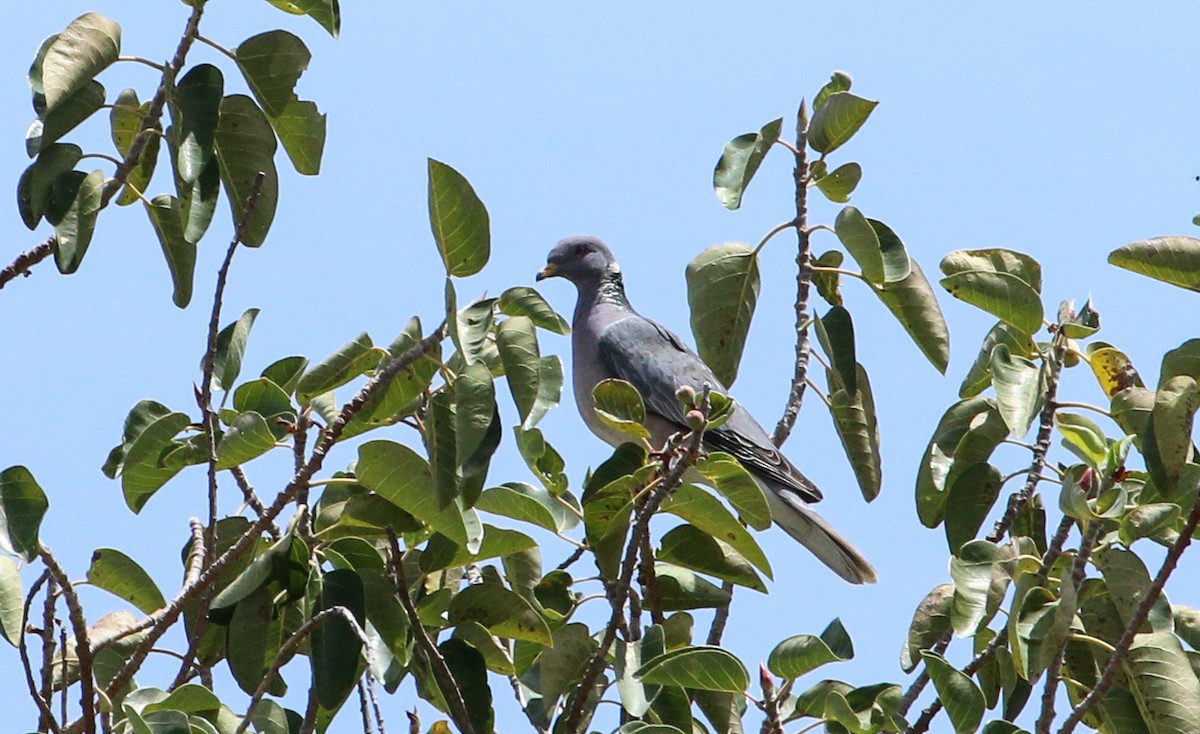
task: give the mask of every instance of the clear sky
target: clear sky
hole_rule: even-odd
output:
[[[431,326],[441,319],[441,265],[426,222],[425,158],[444,160],[467,176],[491,212],[493,253],[486,271],[459,285],[460,298],[530,283],[556,239],[582,231],[604,237],[622,262],[630,298],[642,312],[688,335],[684,265],[710,243],[757,240],[790,215],[790,167],[777,150],[759,172],[739,213],[724,211],[711,191],[711,170],[727,140],[793,111],[838,69],[852,73],[857,94],[882,101],[866,127],[832,159],[861,162],[865,174],[852,203],[892,226],[934,281],[940,258],[953,249],[998,246],[1029,252],[1043,262],[1048,313],[1063,299],[1093,297],[1105,324],[1100,338],[1124,348],[1153,385],[1162,353],[1196,334],[1197,296],[1106,265],[1109,250],[1152,235],[1196,233],[1189,221],[1200,209],[1196,38],[1200,9],[1181,3],[511,3],[345,2],[342,36],[333,41],[311,20],[284,15],[264,2],[211,0],[202,32],[228,48],[261,31],[282,27],[301,35],[315,55],[298,90],[330,116],[323,169],[316,179],[297,176],[281,152],[281,206],[264,247],[237,253],[226,301],[226,323],[251,306],[263,309],[249,342],[246,375],[290,353],[322,358],[365,329],[386,344],[415,313]],[[64,278],[47,262],[0,293],[0,466],[27,464],[49,495],[52,506],[41,535],[77,578],[84,576],[93,547],[120,547],[145,566],[169,596],[177,585],[188,516],[203,514],[203,471],[189,470],[168,485],[135,518],[99,470],[130,406],[147,397],[191,413],[215,272],[232,229],[225,204],[200,250],[194,302],[183,312],[170,305],[171,281],[141,207],[103,211],[95,240],[78,274]],[[938,376],[874,297],[849,282],[842,287],[857,325],[859,358],[872,377],[883,442],[884,488],[874,504],[863,504],[822,403],[810,396],[786,453],[826,491],[821,510],[873,560],[882,581],[873,587],[846,587],[776,529],[762,537],[777,573],[769,596],[739,590],[727,642],[752,664],[789,634],[818,632],[839,615],[857,644],[855,661],[819,672],[857,683],[908,681],[896,662],[913,609],[928,590],[948,579],[945,536],[916,522],[912,491],[919,457],[941,413],[951,404],[992,317],[939,294],[952,333],[949,375]],[[51,3],[7,3],[0,31],[0,173],[11,193],[25,165],[24,132],[33,117],[25,74],[41,40],[92,9],[123,24],[123,52],[161,60],[171,55],[188,13],[181,3],[57,0]],[[769,426],[782,411],[791,373],[794,240],[780,236],[764,252],[762,297],[734,394]],[[609,453],[583,426],[567,397],[542,425],[566,458],[574,482]],[[14,650],[0,649],[0,710],[24,727],[34,720]],[[49,236],[23,228],[11,197],[0,210],[2,264]],[[148,99],[158,77],[149,67],[121,63],[100,76],[111,98],[128,85]],[[1200,559],[1187,556],[1167,588],[1171,601],[1200,607]],[[90,150],[111,151],[105,114],[66,138]],[[1063,379],[1066,399],[1103,402],[1091,375],[1077,368]],[[288,464],[267,459],[247,470],[264,494],[278,488]],[[527,478],[507,436],[491,475],[497,481]],[[244,88],[226,58],[199,44],[188,61],[220,64],[231,92]],[[502,681],[496,690],[500,729],[517,732],[523,725]],[[408,687],[384,703],[394,730],[417,700]],[[575,305],[569,284],[550,281],[541,290],[565,314]],[[569,340],[550,335],[541,348],[569,359]],[[1016,451],[997,455],[1005,473],[1021,467],[1026,458]],[[94,610],[120,606],[98,591],[84,596]],[[818,201],[813,219],[832,223],[837,207]],[[326,464],[336,470],[355,456],[344,446]],[[962,660],[970,643],[952,646],[951,660]],[[411,441],[400,428],[379,437]],[[354,731],[350,714],[334,730]],[[505,398],[506,424],[516,415]]]

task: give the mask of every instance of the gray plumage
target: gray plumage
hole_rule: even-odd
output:
[[[555,276],[564,277],[576,285],[579,294],[573,320],[573,388],[580,414],[593,432],[615,447],[629,438],[599,420],[593,409],[592,390],[602,379],[623,379],[637,388],[645,401],[652,446],[661,446],[669,435],[685,429],[683,406],[675,394],[684,384],[700,391],[706,382],[714,392],[729,393],[707,365],[672,332],[635,312],[625,296],[620,269],[607,246],[596,237],[580,236],[563,239],[552,249],[537,280]],[[775,522],[841,577],[852,583],[874,583],[877,579],[874,569],[844,537],[808,506],[822,498],[821,492],[773,445],[768,434],[744,408],[737,404],[726,423],[705,434],[705,447],[734,455],[762,486]]]

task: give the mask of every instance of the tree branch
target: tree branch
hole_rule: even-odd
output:
[[[334,606],[320,611],[294,632],[284,644],[280,646],[279,650],[255,691],[247,708],[247,712],[235,731],[235,734],[243,734],[249,725],[252,712],[265,695],[277,673],[284,664],[291,659],[303,641],[318,627],[324,624],[333,617],[340,615],[348,622],[362,640],[364,645],[364,650],[369,649],[365,633],[359,626],[353,614],[345,606]]]
[[[87,624],[79,599],[69,578],[47,546],[43,545],[39,548],[38,554],[50,575],[61,590],[68,609],[70,622],[74,633],[77,659],[79,665],[81,706],[84,731],[88,734],[94,734],[96,730],[96,702],[93,669],[94,658],[90,646]],[[63,675],[64,696],[67,686],[67,678],[65,668]],[[65,645],[61,651],[65,665],[67,651]]]
[[[44,242],[18,256],[11,264],[0,270],[0,290],[10,281],[21,275],[28,277],[32,267],[53,253],[56,243],[56,237],[52,235]]]
[[[24,670],[28,691],[37,706],[40,716],[38,726],[39,731],[59,732],[59,726],[49,705],[49,695],[50,677],[48,673],[50,665],[46,660],[52,661],[54,644],[52,634],[54,612],[53,589],[48,589],[41,637],[43,641],[42,691],[40,691],[34,679],[25,638],[32,603],[37,594],[50,578],[49,572],[45,570],[34,583],[25,598],[22,610],[20,633],[17,647]]]
[[[390,525],[386,528],[389,541],[389,573],[410,623],[416,642],[425,654],[445,697],[455,724],[463,734],[474,734],[474,730],[460,689],[440,652],[426,631],[418,612],[411,598],[404,569],[404,561],[394,529]]]
[[[624,601],[630,588],[639,555],[642,537],[648,535],[651,518],[672,490],[679,485],[686,470],[694,464],[700,452],[703,430],[691,431],[684,440],[684,445],[663,460],[670,466],[663,480],[651,491],[638,509],[630,540],[626,548],[617,582],[612,594],[612,612],[599,647],[577,685],[561,728],[554,728],[567,734],[574,734],[581,729],[587,700],[598,678],[607,664],[607,655],[614,642],[623,618]],[[700,403],[706,418],[709,410],[707,385]]]
[[[798,238],[797,265],[797,295],[795,305],[797,338],[795,351],[796,357],[789,398],[783,414],[776,426],[772,440],[776,446],[781,446],[789,437],[800,410],[806,386],[810,348],[808,325],[809,296],[812,273],[810,234],[807,224],[807,201],[809,174],[809,167],[807,159],[807,133],[808,121],[806,104],[802,101],[797,116],[797,136],[794,154],[795,160],[794,176],[796,217],[793,223],[796,229]]]

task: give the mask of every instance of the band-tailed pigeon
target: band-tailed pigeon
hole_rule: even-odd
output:
[[[573,388],[579,410],[590,430],[614,447],[630,438],[601,421],[593,409],[593,388],[603,379],[616,378],[627,381],[640,391],[646,405],[646,424],[653,446],[661,446],[671,434],[686,430],[684,408],[675,394],[685,384],[699,391],[707,383],[714,392],[728,393],[709,367],[672,332],[635,312],[626,297],[619,266],[604,243],[590,235],[563,238],[549,253],[546,267],[537,274],[537,281],[558,275],[574,283],[579,293],[573,320]],[[705,447],[734,455],[762,486],[775,522],[842,578],[854,584],[876,582],[876,571],[845,538],[808,506],[822,498],[821,492],[774,446],[766,432],[745,409],[736,404],[726,423],[704,434]]]

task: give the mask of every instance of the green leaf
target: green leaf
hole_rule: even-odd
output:
[[[945,531],[951,554],[958,554],[962,545],[974,539],[999,496],[1003,479],[998,469],[990,464],[980,463],[968,467],[959,473],[956,481],[950,486],[945,507]]]
[[[634,677],[634,673],[647,661],[663,654],[665,650],[664,632],[662,625],[652,625],[646,631],[645,636],[635,642],[616,641],[614,652],[614,672],[622,706],[629,715],[642,718],[650,708],[650,704],[660,690],[658,686],[645,685]]]
[[[749,675],[741,661],[724,649],[712,646],[692,646],[669,651],[645,663],[634,675],[645,683],[683,687],[690,689],[732,692],[737,693],[744,692],[749,686]]]
[[[1148,596],[1151,585],[1151,577],[1144,563],[1135,552],[1114,547],[1110,547],[1094,557],[1104,577],[1110,596],[1123,624],[1128,625],[1142,602]],[[1148,619],[1149,628],[1143,627],[1142,631],[1171,632],[1174,626],[1172,612],[1166,598],[1161,595],[1153,602]]]
[[[235,227],[242,221],[259,172],[264,174],[259,195],[254,203],[253,212],[241,233],[241,242],[250,247],[258,247],[264,242],[274,217],[279,195],[278,175],[274,162],[276,147],[275,135],[265,114],[250,97],[243,95],[229,95],[222,100],[215,138],[215,147],[220,165],[220,176],[230,203],[233,222]]]
[[[82,155],[82,151],[77,145],[56,143],[45,147],[34,162],[29,165],[21,175],[18,185],[18,207],[23,223],[31,230],[35,229],[43,216],[49,203],[55,181],[59,176],[72,170]]]
[[[488,338],[494,321],[494,306],[496,299],[483,298],[460,310],[456,309],[452,279],[446,278],[447,313],[450,335],[465,364],[469,365],[478,362],[489,362],[490,353],[494,353],[494,347]]]
[[[527,465],[547,490],[554,496],[563,496],[568,486],[568,478],[564,472],[565,464],[561,456],[544,438],[540,430],[535,428],[526,430],[516,426],[514,431],[518,448]]]
[[[334,39],[339,35],[341,18],[339,0],[266,0],[272,5],[288,13],[295,15],[307,15],[320,24]]]
[[[1168,482],[1164,490],[1172,490],[1177,483],[1184,466],[1191,454],[1192,446],[1191,434],[1195,414],[1200,404],[1200,390],[1195,379],[1189,376],[1181,375],[1166,380],[1156,394],[1152,417],[1153,432],[1158,452],[1158,457]]]
[[[925,661],[931,678],[957,734],[973,734],[978,728],[984,712],[984,697],[982,692],[972,680],[945,660],[942,656],[930,651],[922,651],[921,655]]]
[[[978,395],[992,384],[991,359],[995,347],[1002,344],[1008,348],[1010,354],[1027,358],[1036,356],[1030,337],[1006,322],[1000,320],[985,336],[981,347],[959,390],[959,397],[964,399]]]
[[[840,387],[853,397],[858,391],[857,379],[858,369],[856,358],[854,327],[850,312],[840,306],[834,306],[819,320],[820,326],[818,333],[823,347],[840,381]]]
[[[1005,344],[998,344],[993,349],[990,366],[993,385],[996,391],[998,410],[1015,438],[1019,438],[1027,434],[1041,398],[1041,371],[1033,362],[1022,356],[1012,354]]]
[[[659,599],[662,610],[666,612],[710,608],[718,608],[727,606],[732,598],[728,592],[686,569],[671,564],[659,563],[655,568],[659,589]]]
[[[119,154],[123,157],[127,156],[140,132],[151,105],[149,102],[141,104],[134,89],[125,89],[117,96],[110,113],[111,136]],[[125,206],[140,200],[139,194],[145,195],[156,167],[161,143],[162,124],[157,122],[147,134],[136,165],[130,173],[116,201],[119,206]]]
[[[812,277],[819,295],[831,306],[842,306],[843,300],[840,292],[841,276],[839,272],[826,272],[814,270]],[[812,263],[814,267],[831,268],[836,269],[840,268],[844,261],[844,256],[839,250],[830,250],[813,259]]]
[[[523,426],[537,397],[540,372],[539,365],[540,353],[534,326],[531,320],[524,316],[515,316],[502,321],[497,330],[497,344],[509,389]]]
[[[1159,379],[1159,388],[1172,377],[1184,375],[1200,379],[1200,339],[1189,339],[1178,347],[1167,352],[1163,357]]]
[[[469,366],[459,374],[454,384],[455,393],[454,430],[456,445],[457,468],[461,476],[468,476],[468,463],[485,442],[496,410],[494,386],[489,368],[481,362]]]
[[[782,128],[782,117],[764,125],[759,132],[743,134],[735,138],[726,145],[713,173],[713,185],[718,198],[727,209],[735,210],[740,207],[742,197],[747,187],[770,149],[779,138]]]
[[[73,92],[56,107],[45,111],[31,123],[26,132],[26,152],[29,158],[39,154],[101,109],[105,102],[106,92],[102,84],[95,81],[88,81],[85,85]]]
[[[872,391],[868,377],[862,366],[855,364],[857,394],[852,395],[844,388],[834,384],[835,376],[829,373],[830,389],[830,409],[840,441],[854,471],[856,479],[865,500],[869,502],[874,500],[880,492],[882,479],[880,441]]]
[[[24,623],[23,616],[24,596],[19,565],[8,556],[0,555],[0,632],[9,643],[15,647],[19,645],[24,633]]]
[[[940,283],[951,295],[983,310],[1009,323],[1026,334],[1033,334],[1041,329],[1043,314],[1040,297],[1034,289],[1016,276],[1007,273],[980,270],[958,273],[942,279]]]
[[[263,370],[262,376],[277,385],[288,395],[293,394],[300,379],[304,373],[309,361],[307,357],[299,356],[291,356],[276,361]]]
[[[494,558],[505,558],[537,548],[536,542],[526,534],[516,531],[483,524],[484,535],[478,551],[472,553],[440,533],[432,536],[420,558],[421,570],[426,574],[446,568],[476,564]]]
[[[816,110],[823,106],[828,97],[837,92],[842,92],[849,91],[852,85],[852,79],[850,75],[841,71],[834,71],[831,75],[830,81],[823,86],[813,100],[813,109]]]
[[[1122,543],[1129,547],[1136,540],[1147,537],[1156,537],[1165,532],[1173,531],[1181,515],[1181,508],[1175,503],[1152,503],[1138,505],[1120,517],[1119,536]]]
[[[1108,257],[1108,262],[1118,267],[1193,291],[1200,291],[1200,239],[1183,236],[1165,236],[1136,242],[1114,250]]]
[[[45,493],[26,466],[11,466],[0,473],[0,548],[31,563],[37,556],[41,546],[38,536],[41,523],[49,505]]]
[[[173,286],[173,301],[178,308],[186,308],[190,301],[192,294],[196,256],[196,245],[185,238],[177,199],[168,195],[161,195],[156,197],[145,207],[159,241],[171,275]]]
[[[546,623],[525,598],[497,583],[484,583],[468,585],[454,597],[449,607],[449,621],[452,626],[467,622],[477,622],[499,637],[526,640],[545,645],[552,645],[551,631]]]
[[[43,95],[46,110],[52,110],[89,82],[102,71],[118,59],[121,46],[121,29],[117,23],[97,13],[86,13],[76,19],[44,49],[35,65],[39,67],[39,84],[34,91]]]
[[[917,509],[919,518],[926,527],[935,528],[941,523],[945,515],[945,504],[956,474],[955,467],[961,465],[959,472],[975,464],[986,462],[992,452],[1008,436],[1008,429],[992,400],[980,397],[974,397],[959,402],[949,408],[940,420],[921,461],[916,484]]]
[[[318,702],[326,709],[336,709],[352,691],[358,679],[358,668],[362,642],[349,622],[339,613],[312,631],[311,654],[314,686]],[[361,628],[365,623],[365,605],[363,584],[355,570],[339,569],[324,574],[321,578],[319,601],[315,613],[340,605],[349,610]]]
[[[771,651],[766,665],[773,674],[790,681],[798,678],[827,663],[847,661],[853,658],[854,653],[851,640],[839,619],[835,618],[819,636],[804,634],[796,635],[783,640]]]
[[[1104,468],[1108,454],[1107,441],[1102,429],[1096,424],[1083,416],[1063,411],[1055,411],[1055,425],[1064,438],[1064,444],[1078,456],[1083,459],[1096,471],[1100,471]]]
[[[257,412],[249,411],[240,414],[231,424],[220,440],[217,452],[217,469],[222,470],[242,465],[264,454],[276,446],[276,438],[265,418]]]
[[[500,486],[487,489],[481,495],[475,506],[479,510],[533,524],[553,532],[561,530],[557,519],[551,508],[556,504],[549,492],[542,488],[537,488],[523,482],[509,482]]]
[[[221,183],[219,161],[215,157],[208,162],[194,186],[189,188],[178,186],[179,194],[179,211],[185,240],[193,244],[198,243],[207,231],[215,214],[219,198]]]
[[[287,31],[273,30],[250,37],[235,48],[236,61],[253,93],[270,121],[298,173],[314,176],[319,173],[326,132],[326,116],[320,113],[315,102],[300,100],[294,91],[300,77],[307,68],[311,57],[310,51],[301,39]]]
[[[730,546],[724,544],[692,525],[684,524],[673,529],[664,535],[655,554],[656,559],[696,571],[748,588],[767,593],[767,589],[749,562]]]
[[[867,218],[855,207],[847,206],[840,212],[835,220],[835,231],[839,240],[861,268],[863,276],[872,283],[879,284],[896,281],[886,281],[883,259],[879,237]]]
[[[570,623],[556,630],[553,637],[553,646],[541,653],[538,662],[540,673],[540,688],[544,703],[551,711],[559,697],[569,690],[576,688],[597,646],[596,641],[591,638],[586,625],[577,623]]]
[[[837,203],[844,203],[849,201],[851,195],[861,179],[862,171],[861,166],[857,163],[851,162],[842,165],[833,171],[814,179],[815,184],[828,200]]]
[[[874,231],[878,239],[883,264],[884,282],[889,283],[904,281],[911,274],[912,264],[903,242],[889,226],[877,220],[868,218],[868,222]]]
[[[762,490],[754,479],[735,458],[722,452],[713,452],[696,462],[695,468],[721,495],[725,497],[749,526],[760,531],[769,528],[771,524],[770,509]]]
[[[972,250],[960,250],[949,253],[941,262],[941,268],[944,274],[948,276],[970,272],[994,272],[1012,275],[1028,285],[1037,293],[1041,293],[1042,281],[1041,266],[1034,258],[1023,253],[1000,248],[987,248]]]
[[[771,579],[773,575],[767,558],[751,533],[730,513],[721,502],[707,492],[694,485],[684,484],[671,493],[661,507],[661,512],[673,514],[687,521],[708,535],[728,545]]]
[[[691,325],[699,355],[724,385],[729,386],[734,383],[759,294],[760,278],[757,254],[745,243],[729,242],[709,247],[689,263],[685,271],[691,317]]]
[[[96,170],[88,174],[78,171],[71,171],[61,174],[55,179],[45,213],[46,218],[55,228],[55,241],[54,255],[57,268],[64,274],[74,273],[79,267],[93,236],[101,203],[104,175],[102,171]]]
[[[956,634],[966,636],[973,633],[979,625],[987,616],[987,600],[993,576],[993,567],[997,561],[998,551],[996,544],[986,540],[973,540],[964,544],[950,561],[950,573],[954,583],[954,592],[950,612],[951,624]]]
[[[945,373],[949,358],[949,332],[932,287],[915,261],[910,261],[911,271],[905,280],[881,284],[872,289],[899,321],[921,351],[939,372]]]
[[[246,310],[236,321],[223,328],[218,334],[214,358],[213,389],[231,391],[240,373],[243,358],[250,333],[259,311],[256,307]]]
[[[129,602],[141,611],[148,615],[166,606],[166,602],[161,592],[153,580],[140,565],[119,550],[101,547],[93,552],[90,567],[87,573],[87,580],[92,585],[105,590]]]
[[[900,663],[905,673],[911,673],[921,661],[920,653],[933,647],[951,627],[950,614],[954,591],[954,584],[944,583],[934,588],[920,603],[915,611],[909,627],[906,643],[901,652]]]
[[[1139,708],[1154,734],[1184,734],[1195,729],[1196,721],[1195,711],[1200,710],[1200,682],[1181,647],[1178,638],[1167,630],[1135,635],[1123,666]]]
[[[385,356],[380,349],[375,348],[369,335],[364,332],[317,365],[310,367],[297,382],[296,389],[297,398],[301,404],[307,404],[315,397],[346,384],[370,370],[375,369]]]
[[[132,441],[128,441],[128,446],[121,471],[122,489],[127,506],[137,514],[155,492],[180,471],[182,465],[164,466],[160,462],[161,458],[171,449],[180,445],[173,439],[191,423],[190,417],[183,413],[169,413],[150,422]]]
[[[643,424],[646,417],[645,406],[641,396],[633,385],[623,380],[615,379],[606,379],[601,381],[593,388],[592,395],[595,413],[605,424],[618,431],[640,438],[649,438],[650,434]]]
[[[844,91],[834,92],[823,98],[820,106],[815,108],[808,130],[807,136],[809,145],[820,154],[828,154],[846,143],[864,124],[879,102],[861,98]]]
[[[444,508],[439,506],[430,464],[406,446],[388,441],[371,441],[360,446],[356,474],[360,482],[401,508],[466,548],[471,552],[477,552],[482,541],[483,529],[474,510],[462,508],[460,499]]]
[[[473,729],[478,734],[488,734],[493,731],[494,715],[491,690],[488,684],[486,661],[481,653],[465,641],[452,638],[440,643],[438,649],[444,659],[464,703]]]
[[[501,313],[511,316],[525,316],[531,319],[535,326],[562,335],[569,334],[571,330],[569,325],[534,288],[523,286],[517,286],[504,291],[498,302]]]
[[[462,277],[473,275],[482,270],[490,256],[490,225],[487,210],[466,178],[450,166],[430,158],[428,162],[428,203],[431,228],[448,275]]]
[[[178,175],[182,182],[190,187],[196,184],[202,173],[215,155],[215,139],[224,92],[224,80],[220,68],[207,64],[199,64],[191,69],[178,83],[175,98],[179,117],[175,131],[178,149],[176,155]]]
[[[1060,325],[1063,333],[1068,337],[1074,339],[1083,339],[1091,336],[1100,330],[1100,313],[1093,308],[1090,297],[1079,312],[1075,313],[1073,300],[1062,304],[1067,307],[1065,315],[1060,308]]]

